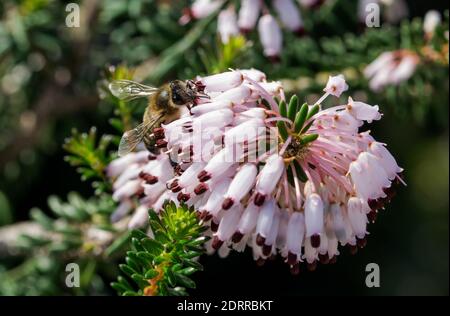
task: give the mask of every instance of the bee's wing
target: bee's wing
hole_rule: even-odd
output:
[[[145,135],[151,128],[157,124],[164,115],[165,114],[159,114],[146,122],[142,123],[132,130],[126,131],[123,135],[119,144],[118,152],[119,158],[129,153],[135,149],[137,145],[141,142]]]
[[[114,96],[122,100],[129,101],[137,98],[149,96],[155,93],[159,89],[154,87],[149,86],[129,80],[117,80],[109,83],[109,89]]]

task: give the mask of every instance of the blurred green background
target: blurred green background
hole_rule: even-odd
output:
[[[405,171],[407,186],[399,188],[397,196],[369,229],[370,235],[367,247],[353,257],[343,248],[336,265],[321,266],[313,273],[302,270],[300,276],[293,278],[281,260],[267,263],[264,267],[256,267],[250,253],[232,253],[225,260],[214,256],[201,258],[206,271],[196,274],[197,288],[192,294],[286,294],[291,295],[336,294],[387,295],[449,295],[449,235],[448,231],[449,217],[448,68],[426,65],[409,81],[398,88],[391,88],[381,93],[368,93],[367,82],[357,73],[382,51],[400,48],[407,35],[414,39],[416,17],[422,17],[429,9],[448,10],[447,1],[409,1],[409,18],[401,24],[361,33],[355,19],[356,1],[334,1],[338,3],[325,12],[304,13],[310,37],[298,39],[287,33],[281,64],[273,65],[265,60],[254,34],[250,35],[253,45],[236,52],[236,58],[222,63],[217,67],[260,67],[273,80],[307,78],[309,83],[303,91],[290,90],[303,96],[320,93],[322,83],[317,73],[357,72],[350,80],[355,93],[363,92],[369,103],[380,105],[384,119],[371,125],[375,139],[386,143]],[[89,183],[80,181],[77,172],[65,162],[62,144],[73,128],[84,131],[95,125],[100,133],[114,133],[108,122],[114,106],[99,97],[97,86],[109,65],[122,63],[136,70],[137,77],[156,84],[172,78],[187,78],[212,71],[199,56],[213,59],[216,55],[211,47],[218,47],[214,22],[199,26],[202,21],[184,27],[176,24],[186,1],[127,0],[81,1],[83,28],[69,29],[64,26],[66,4],[73,1],[29,0],[5,0],[0,3],[0,223],[0,229],[18,222],[29,220],[29,210],[36,206],[46,211],[48,196],[55,195],[63,198],[73,190],[88,198],[93,193]],[[23,288],[11,289],[29,272],[20,270],[16,279],[1,278],[1,271],[14,268],[24,257],[20,255],[12,258],[0,256],[0,294],[67,294],[56,289],[41,293],[28,285]],[[379,264],[381,271],[381,287],[373,290],[365,286],[365,265],[372,262]],[[49,283],[60,276],[50,275],[45,261],[38,282]],[[114,294],[107,286],[100,285],[89,291],[75,294]],[[111,281],[111,272],[106,268],[97,272],[99,283]],[[201,27],[200,37],[188,42],[185,35],[194,33],[196,28]],[[175,45],[181,41],[188,46]]]

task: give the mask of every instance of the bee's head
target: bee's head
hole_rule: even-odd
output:
[[[171,100],[175,105],[182,106],[190,104],[194,102],[195,98],[195,93],[192,89],[188,87],[186,83],[180,80],[175,80],[171,82],[170,81]]]

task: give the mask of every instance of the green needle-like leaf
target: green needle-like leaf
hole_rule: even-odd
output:
[[[309,107],[307,103],[304,103],[301,107],[299,111],[297,113],[295,117],[294,125],[295,127],[295,132],[298,133],[300,132],[306,120],[308,113]]]
[[[155,237],[151,238],[141,231],[133,231],[131,240],[132,250],[128,251],[125,259],[125,263],[118,266],[136,285],[127,287],[123,281],[111,284],[121,295],[186,295],[185,288],[195,288],[195,282],[187,276],[203,269],[203,266],[196,260],[203,252],[203,243],[208,239],[201,235],[205,229],[200,223],[193,209],[183,205],[178,207],[172,202],[165,205],[163,210],[158,215],[150,209],[149,214],[150,225]]]
[[[299,101],[297,96],[295,95],[293,95],[290,100],[287,112],[287,117],[292,121],[296,120],[295,119],[296,114],[298,110],[299,105]]]

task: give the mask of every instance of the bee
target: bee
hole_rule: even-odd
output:
[[[114,96],[125,101],[129,101],[143,97],[148,97],[148,105],[143,116],[143,121],[135,128],[124,133],[120,142],[118,152],[119,156],[123,156],[134,150],[142,140],[149,151],[154,152],[155,148],[155,136],[151,133],[155,127],[159,127],[163,123],[168,123],[179,118],[182,112],[183,107],[191,108],[194,104],[198,93],[195,83],[190,80],[186,81],[176,80],[169,82],[158,88],[149,86],[129,80],[117,80],[109,83],[109,89]]]

